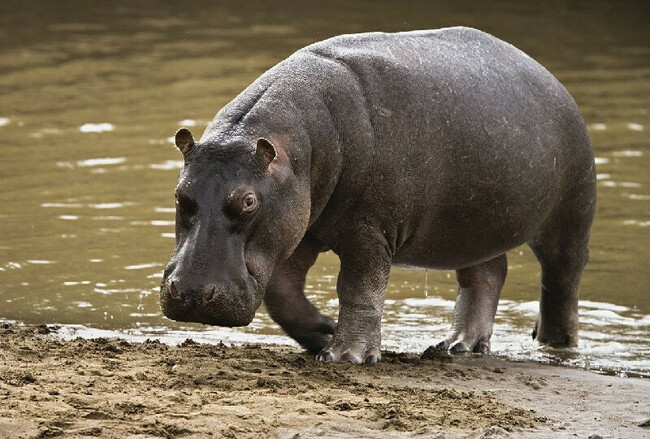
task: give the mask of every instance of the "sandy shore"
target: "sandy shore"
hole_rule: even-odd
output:
[[[514,363],[491,357],[440,357],[421,359],[414,355],[384,353],[383,363],[373,366],[319,363],[297,349],[264,345],[236,347],[197,344],[189,340],[174,348],[155,342],[139,344],[107,339],[60,341],[50,328],[4,324],[0,331],[0,438],[88,437],[129,438],[217,437],[240,438],[278,437],[289,438],[336,437],[380,438],[423,437],[443,438],[560,437],[599,438],[650,438],[650,407],[650,380],[605,376],[582,370],[528,363]]]

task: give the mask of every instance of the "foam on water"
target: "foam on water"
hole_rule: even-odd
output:
[[[630,130],[637,131],[642,131],[644,130],[644,126],[640,124],[636,123],[628,123],[627,126]]]
[[[92,282],[88,280],[83,280],[85,281],[64,281],[63,284],[65,286],[71,286],[84,285],[88,285],[92,283]]]
[[[157,170],[178,170],[182,168],[184,163],[182,162],[184,161],[176,160],[167,160],[161,163],[151,164],[148,166],[152,169]]]
[[[175,225],[175,221],[165,220],[153,220],[149,223],[153,226],[173,226]]]
[[[136,288],[113,288],[95,287],[94,292],[105,295],[117,294],[121,294],[141,292],[141,290]]]
[[[629,311],[629,307],[611,304],[602,302],[599,302],[584,300],[579,301],[579,306],[585,308],[591,308],[595,309],[615,311],[620,312],[625,311]]]
[[[446,300],[439,297],[431,296],[424,298],[409,298],[401,300],[400,303],[405,307],[415,307],[419,308],[424,307],[436,307],[451,308],[453,309],[455,302],[450,300]]]
[[[126,162],[126,157],[115,157],[113,158],[97,158],[82,160],[77,162],[77,166],[82,167],[93,167],[100,166],[113,165],[120,164]]]
[[[612,156],[617,157],[641,157],[643,154],[643,152],[638,150],[621,150],[619,151],[614,151],[612,152]]]
[[[79,127],[79,131],[83,133],[96,133],[109,132],[114,130],[114,125],[110,123],[87,123]]]
[[[593,123],[588,125],[588,129],[596,131],[603,131],[607,129],[607,125],[603,123]]]
[[[155,207],[154,210],[155,212],[160,213],[175,213],[175,208],[171,207]]]
[[[624,225],[634,225],[642,227],[646,227],[650,226],[650,220],[646,221],[630,220],[626,220],[621,223]]]
[[[83,207],[83,205],[78,203],[42,203],[41,206],[45,208],[79,208]]]
[[[73,302],[74,305],[80,308],[92,308],[93,306],[91,303],[87,302],[77,301],[79,302]]]
[[[126,270],[139,270],[149,268],[157,267],[162,265],[163,264],[157,262],[154,262],[150,263],[145,263],[133,265],[130,265],[123,268]]]
[[[126,205],[125,203],[115,202],[111,203],[104,203],[90,204],[88,207],[95,209],[115,209],[123,207]]]

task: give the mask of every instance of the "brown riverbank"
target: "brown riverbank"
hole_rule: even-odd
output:
[[[604,376],[581,370],[530,363],[514,363],[491,357],[439,358],[421,360],[417,356],[385,353],[383,362],[372,367],[321,363],[293,348],[266,345],[237,347],[202,345],[189,341],[175,348],[155,342],[136,344],[107,339],[62,341],[46,327],[6,325],[0,331],[0,438],[64,437],[219,437],[242,438],[275,437],[289,438],[328,437],[434,437],[438,438],[475,437],[604,437],[637,438],[650,437],[650,430],[640,426],[650,418],[650,380]]]

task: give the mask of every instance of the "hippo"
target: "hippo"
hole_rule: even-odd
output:
[[[458,290],[450,333],[434,347],[454,353],[488,353],[496,309],[507,271],[506,252],[527,243],[541,265],[541,298],[533,338],[546,345],[572,347],[578,342],[578,299],[581,276],[588,259],[588,240],[595,207],[596,183],[593,152],[583,118],[573,98],[551,73],[519,49],[482,31],[464,27],[393,33],[373,32],[338,36],[304,47],[263,74],[216,114],[198,142],[186,127],[177,131],[174,142],[185,158],[176,189],[176,248],[163,276],[159,298],[163,313],[170,319],[231,327],[248,325],[263,302],[271,318],[319,360],[373,364],[381,359],[380,323],[391,265],[428,269],[456,270]],[[338,322],[322,314],[304,295],[305,277],[321,252],[332,250],[341,260],[336,289],[339,300]]]

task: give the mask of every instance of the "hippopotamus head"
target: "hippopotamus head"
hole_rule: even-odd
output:
[[[160,299],[163,312],[170,319],[224,326],[244,326],[251,322],[259,306],[275,265],[289,256],[303,237],[309,220],[309,191],[307,182],[294,172],[287,149],[273,139],[236,137],[226,141],[206,140],[195,142],[189,130],[182,128],[176,133],[175,142],[185,159],[175,191],[176,205],[176,248],[163,276]]]

